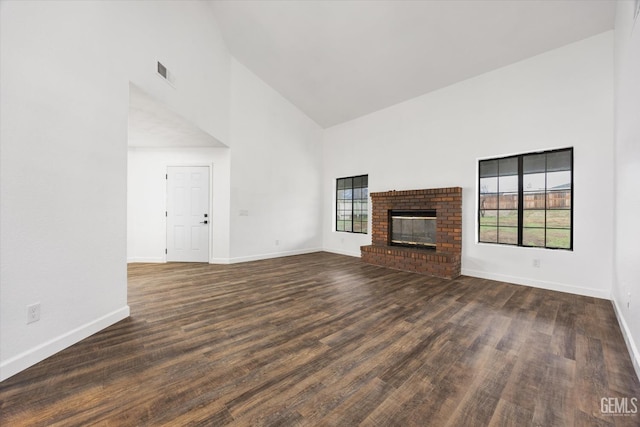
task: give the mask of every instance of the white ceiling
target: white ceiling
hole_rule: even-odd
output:
[[[134,147],[226,147],[221,142],[189,121],[177,114],[133,84],[130,84],[129,114],[128,129],[128,145]]]
[[[611,29],[614,23],[615,2],[591,0],[415,1],[216,1],[212,5],[216,18],[231,54],[320,125],[329,127],[486,72]]]

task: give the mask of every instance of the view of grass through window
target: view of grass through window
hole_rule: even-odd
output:
[[[573,148],[479,161],[479,242],[563,249],[572,249],[572,232]]]
[[[336,231],[359,233],[367,233],[368,215],[368,175],[357,176],[337,179],[336,186]]]

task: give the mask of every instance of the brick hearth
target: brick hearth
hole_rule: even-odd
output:
[[[461,265],[462,233],[462,189],[458,187],[445,188],[371,193],[372,205],[372,245],[362,246],[361,251],[362,260],[368,263],[390,268],[420,273],[446,278],[454,278],[460,275]],[[405,211],[418,210],[435,210],[437,219],[436,240],[436,250],[390,246],[388,217],[391,210]]]

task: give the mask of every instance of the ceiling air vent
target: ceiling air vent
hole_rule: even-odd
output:
[[[159,75],[168,80],[168,71],[166,67],[161,63],[158,60],[157,65],[157,71]]]
[[[172,87],[175,88],[175,75],[169,71],[167,67],[163,64],[161,62],[157,61],[157,70],[156,70],[159,77],[161,78]]]

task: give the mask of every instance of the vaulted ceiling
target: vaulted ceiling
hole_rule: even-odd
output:
[[[226,1],[213,0],[212,6],[223,36],[231,54],[321,126],[329,127],[547,51],[613,29],[616,2],[609,0],[561,0],[381,1],[294,1],[290,0]]]
[[[128,146],[134,147],[226,147],[221,142],[188,120],[179,115],[135,85],[130,84],[129,91],[128,140]]]

